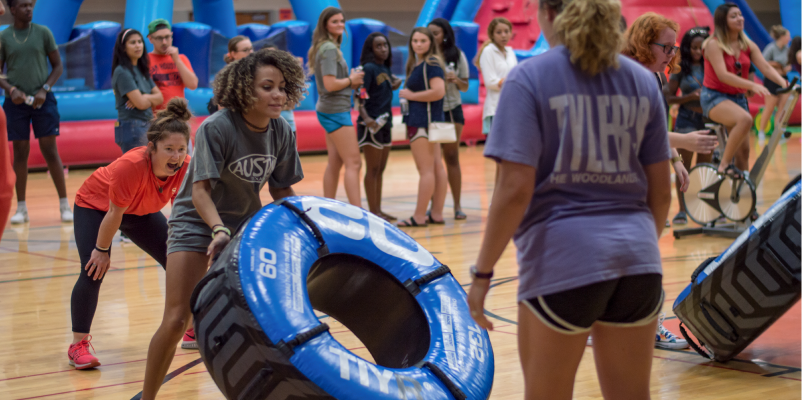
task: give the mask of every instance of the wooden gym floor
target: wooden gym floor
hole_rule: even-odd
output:
[[[0,399],[129,399],[141,390],[148,343],[161,320],[164,296],[164,270],[135,245],[115,242],[111,269],[101,290],[100,302],[93,326],[94,346],[102,366],[94,370],[76,371],[68,365],[66,351],[71,339],[70,295],[80,268],[71,225],[59,223],[57,196],[47,173],[35,173],[29,177],[28,202],[32,222],[21,226],[7,226],[0,247],[0,336],[4,343],[0,352]],[[656,399],[800,399],[800,310],[799,303],[736,359],[725,364],[706,361],[691,350],[675,351],[655,350],[652,371],[652,396]],[[407,231],[453,270],[455,277],[463,284],[469,283],[468,266],[476,260],[492,193],[495,165],[481,156],[482,146],[462,149],[463,205],[469,219],[459,223],[448,217],[446,225]],[[516,311],[517,269],[514,246],[509,246],[496,270],[495,286],[491,291],[486,308],[495,319],[496,330],[490,333],[497,368],[491,399],[522,399],[523,384],[516,345]],[[723,251],[732,240],[699,236],[675,240],[667,228],[660,242],[663,259],[667,327],[679,334],[670,306],[689,281],[690,274],[704,260]],[[205,369],[198,352],[178,349],[170,370],[172,379],[162,387],[160,399],[218,399],[223,398]],[[418,178],[409,149],[392,152],[384,180],[384,211],[399,217],[408,217],[414,208]],[[800,138],[796,134],[777,150],[758,192],[758,211],[764,212],[779,196],[783,186],[800,171]],[[294,187],[298,194],[322,196],[322,177],[326,162],[325,156],[303,156],[302,161],[306,178]],[[575,399],[601,399],[594,367],[592,350],[587,348],[576,379]],[[371,359],[363,347],[341,324],[333,323],[331,332],[358,355]],[[70,170],[67,181],[70,200],[92,170]],[[449,196],[445,216],[453,216]],[[269,203],[269,193],[264,189],[262,199]],[[669,218],[678,211],[675,200]],[[345,200],[342,186],[339,199]]]

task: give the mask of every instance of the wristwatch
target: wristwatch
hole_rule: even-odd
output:
[[[41,87],[47,92],[50,92],[51,90],[51,86],[49,84],[45,84]]]
[[[484,273],[480,272],[477,271],[475,266],[471,266],[469,271],[471,276],[472,280],[481,279],[491,279],[493,276],[493,272]]]
[[[681,155],[677,155],[679,156],[673,157],[670,160],[671,164],[673,164],[677,162],[683,162],[682,156]]]

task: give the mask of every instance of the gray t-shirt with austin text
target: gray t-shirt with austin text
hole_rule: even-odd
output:
[[[619,55],[620,68],[611,68],[591,78],[570,62],[570,54],[565,47],[559,46],[547,52],[523,62],[511,71],[505,82],[491,132],[486,143],[485,156],[535,168],[534,194],[513,239],[517,247],[520,279],[518,300],[556,293],[624,276],[662,272],[654,220],[646,202],[648,187],[644,166],[670,159],[665,113],[661,96],[652,74],[631,59]]]
[[[262,133],[253,132],[248,129],[241,115],[228,109],[224,109],[215,113],[206,119],[197,130],[194,155],[188,171],[176,197],[169,223],[171,232],[168,242],[178,241],[196,234],[209,235],[211,230],[198,213],[192,201],[192,188],[194,183],[209,179],[212,188],[211,197],[224,224],[234,232],[244,220],[262,207],[259,193],[266,183],[272,188],[287,188],[303,179],[303,174],[297,150],[295,137],[288,123],[281,118],[270,120],[268,132]]]

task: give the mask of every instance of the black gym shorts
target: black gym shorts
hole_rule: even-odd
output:
[[[464,125],[465,121],[462,107],[463,106],[459,105],[452,110],[444,111],[445,118],[445,122],[457,123]]]
[[[522,302],[545,324],[556,331],[565,334],[577,334],[589,332],[594,322],[624,327],[641,326],[652,322],[660,312],[664,298],[661,274],[641,274],[597,283],[557,293],[526,300]]]
[[[390,125],[389,121],[378,131],[375,134],[371,133],[367,127],[363,125],[360,118],[357,123],[357,130],[358,146],[361,147],[368,145],[378,149],[382,149],[386,147],[390,147],[392,144],[392,128]]]

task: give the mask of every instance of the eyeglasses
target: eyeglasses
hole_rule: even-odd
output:
[[[172,40],[173,36],[172,33],[171,35],[159,36],[151,36],[151,37],[153,40],[158,42],[168,40]]]
[[[654,42],[650,44],[656,45],[662,47],[665,54],[668,55],[676,53],[676,52],[679,48],[678,46],[662,44],[660,43],[654,43]]]
[[[735,74],[740,76],[742,71],[742,64],[738,61],[737,60],[734,64],[735,70]]]

